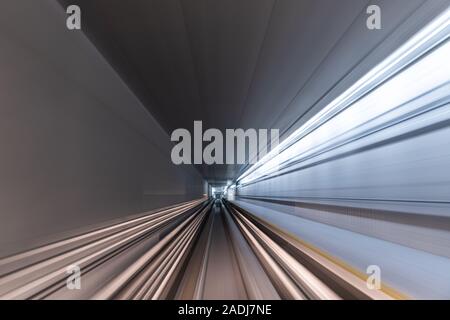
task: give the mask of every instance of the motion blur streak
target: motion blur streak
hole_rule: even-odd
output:
[[[377,74],[384,81],[374,78],[375,86],[369,84],[370,90],[366,90],[367,83],[359,84],[362,94],[356,99],[345,93],[310,121],[283,141],[276,153],[272,153],[242,174],[237,184],[227,189],[232,202],[326,253],[355,267],[352,272],[362,278],[369,265],[379,267],[385,284],[398,289],[400,293],[410,297],[446,299],[450,298],[450,192],[450,150],[448,142],[450,135],[450,10],[448,9],[432,25],[438,29],[424,28],[431,36],[415,36],[398,52],[411,52],[411,47],[421,51],[399,69],[393,64],[387,64],[387,69]],[[430,40],[436,44],[425,48],[420,44]],[[407,57],[407,54],[394,53],[393,57]],[[359,90],[348,90],[353,94]]]
[[[450,0],[380,0],[383,28],[371,31],[366,26],[368,0],[235,0],[213,1],[159,0],[113,1],[105,0],[1,1],[0,6],[0,86],[0,299],[134,299],[290,299],[295,300],[394,299],[450,299]],[[175,165],[170,158],[170,133],[179,128],[189,128],[199,119],[206,128],[280,129],[280,144],[268,154],[257,148],[262,156],[255,165]],[[82,30],[67,30],[67,4],[80,5],[82,16]]]
[[[252,214],[241,212],[238,208],[227,203],[216,202],[214,208],[212,201],[203,199],[154,212],[139,218],[127,221],[4,259],[0,261],[3,275],[0,279],[1,299],[58,299],[62,298],[123,299],[144,299],[191,298],[212,299],[216,298],[325,299],[338,299],[342,297],[389,299],[393,297],[378,291],[371,291],[366,288],[364,280],[359,279],[324,257],[314,258],[318,266],[310,271],[297,260],[298,252],[306,251],[291,243],[281,245],[269,237],[266,232],[275,232],[272,227],[265,225],[266,233],[256,224],[260,224]],[[69,290],[66,285],[66,265],[75,265],[81,267],[84,286],[78,290]],[[202,245],[203,241],[216,241],[210,236],[215,218],[220,220],[218,227],[224,229],[226,239],[221,252],[212,252],[212,245]],[[221,265],[209,266],[206,272],[218,274],[212,280],[204,273],[202,263],[206,255],[223,254],[230,249],[232,259]],[[228,289],[223,287],[217,291],[217,276],[222,276],[227,275]],[[250,283],[242,280],[244,274],[255,279]],[[247,275],[242,267],[232,266],[233,262],[240,266],[249,268]],[[195,255],[195,250],[202,250],[202,255]],[[237,227],[243,234],[231,231]],[[233,282],[241,282],[239,289]],[[248,243],[242,242],[242,235]],[[247,245],[253,250],[245,250]],[[190,284],[191,278],[197,278]],[[287,250],[293,250],[291,255]]]
[[[450,45],[447,41],[450,33],[450,10],[447,11],[371,71],[304,125],[287,138],[283,142],[251,168],[238,178],[238,182],[243,185],[253,182],[259,178],[268,177],[272,173],[278,174],[292,163],[299,163],[318,154],[343,145],[387,127],[392,126],[409,118],[447,104],[450,79],[450,65],[447,60],[450,55]],[[417,61],[418,57],[422,56],[442,44],[427,56]],[[395,75],[398,70],[402,71]]]

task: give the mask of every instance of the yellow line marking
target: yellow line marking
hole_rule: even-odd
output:
[[[305,241],[301,239],[297,236],[288,231],[284,230],[270,222],[260,217],[256,217],[255,215],[245,211],[257,220],[261,220],[264,224],[268,225],[287,237],[297,242],[318,254],[324,258],[328,260],[342,268],[360,279],[366,283],[367,275],[362,272],[351,266],[347,263],[340,259],[324,251]],[[391,287],[387,285],[382,282],[381,287],[379,290],[396,300],[411,300],[408,296]]]

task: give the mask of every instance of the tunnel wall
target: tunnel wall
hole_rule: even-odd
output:
[[[308,239],[317,246],[324,239],[330,242],[323,249],[337,256],[341,254],[338,249],[332,247],[337,233],[343,230],[352,235],[363,235],[373,243],[380,240],[393,247],[410,248],[440,257],[450,258],[450,226],[449,222],[450,202],[450,173],[448,169],[450,154],[446,145],[450,135],[449,119],[450,107],[448,98],[449,86],[448,81],[445,86],[420,95],[398,107],[397,111],[404,115],[394,120],[385,114],[381,118],[354,128],[351,121],[340,124],[347,130],[344,136],[339,136],[339,126],[330,129],[323,140],[314,141],[314,146],[304,148],[304,154],[292,153],[286,163],[280,163],[275,173],[269,172],[250,182],[237,186],[235,199],[242,205],[258,206],[253,212],[273,210],[281,215],[273,215],[273,223],[280,223],[282,216],[333,227],[329,233],[317,232]],[[406,34],[414,34],[441,11],[439,2],[427,2],[425,6],[414,14],[421,15],[422,19],[408,19],[392,32],[381,48],[386,56],[399,46],[394,44]],[[365,267],[371,264],[372,256],[365,260],[351,262],[364,273]],[[385,95],[384,99],[377,100],[375,106],[391,103],[397,97]],[[374,61],[370,55],[360,63],[370,70]],[[404,86],[410,88],[426,78],[418,77]],[[294,229],[301,237],[307,238],[301,229]],[[441,293],[447,294],[448,287],[440,286]],[[388,271],[403,272],[399,269],[386,267]],[[307,146],[310,140],[298,142]],[[381,253],[379,261],[385,263]],[[407,292],[411,289],[402,283]],[[342,60],[336,59],[336,65]],[[344,260],[350,259],[341,255]],[[344,78],[344,83],[350,80]]]
[[[372,148],[368,151],[355,152],[335,160],[333,158],[337,151],[327,153],[321,156],[320,161],[302,169],[293,170],[286,174],[262,180],[237,190],[237,195],[255,196],[293,197],[317,199],[394,199],[430,201],[450,201],[445,185],[439,183],[448,179],[445,168],[448,162],[448,155],[446,148],[442,149],[441,141],[448,140],[447,128],[436,127],[434,130],[396,142]],[[284,132],[281,141],[300,127],[314,115],[329,104],[360,78],[374,67],[444,10],[448,5],[448,1],[417,1],[409,2],[395,1],[379,1],[386,13],[383,17],[384,24],[382,30],[377,30],[375,38],[371,30],[360,28],[360,23],[350,27],[341,44],[332,51],[325,61],[329,67],[318,75],[308,84],[312,87],[301,97],[312,97],[308,100],[292,103],[292,110],[285,110],[283,117],[294,120],[302,109],[312,109]],[[403,131],[386,133],[383,139],[393,139]],[[423,188],[424,185],[436,185],[436,188]],[[361,43],[367,43],[363,51],[360,47]],[[361,19],[365,19],[365,15],[361,14]],[[351,123],[345,124],[350,129]],[[330,133],[330,140],[335,137]],[[406,127],[410,122],[403,123]]]
[[[200,197],[204,195],[204,181],[193,167],[177,167],[170,161],[170,138],[143,106],[81,31],[69,31],[66,27],[66,14],[56,1],[2,1],[0,5],[1,16],[0,25],[0,147],[0,256],[10,254],[63,236],[72,230],[126,216]]]

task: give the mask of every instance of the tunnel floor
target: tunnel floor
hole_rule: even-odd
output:
[[[49,299],[207,299],[331,299],[394,299],[393,291],[369,290],[364,279],[293,235],[285,232],[249,210],[226,200],[199,199],[152,212],[148,214],[89,232],[0,260],[0,297],[5,299],[16,298]],[[68,288],[67,265],[82,269],[82,285],[79,291]]]

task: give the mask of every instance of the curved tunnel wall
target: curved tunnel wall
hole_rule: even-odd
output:
[[[353,104],[362,107],[359,115],[353,114],[347,118],[340,113],[334,126],[324,122],[317,129],[305,130],[302,137],[273,158],[281,161],[258,166],[242,175],[234,192],[234,203],[327,253],[344,261],[364,275],[369,266],[376,265],[380,267],[384,283],[398,289],[408,297],[441,299],[449,296],[450,238],[450,199],[449,195],[450,175],[448,169],[450,154],[447,146],[450,135],[449,119],[450,109],[447,59],[435,58],[441,63],[435,65],[434,69],[443,70],[445,79],[442,84],[419,91],[420,83],[431,83],[438,78],[428,64],[423,77],[419,71],[401,86],[387,94],[377,96],[377,92],[384,84]],[[403,76],[417,66],[438,56],[448,57],[448,32],[444,43],[402,71]],[[410,89],[414,94],[390,111],[371,118],[371,107],[382,109],[400,97]],[[394,77],[386,81],[386,87],[396,82]],[[359,116],[365,119],[365,123],[358,123]]]
[[[369,266],[377,265],[382,270],[385,283],[399,289],[410,298],[443,298],[449,295],[450,242],[449,195],[450,175],[448,171],[450,153],[447,147],[450,134],[449,71],[446,61],[450,51],[447,32],[445,41],[407,67],[352,103],[347,108],[327,119],[313,123],[289,143],[281,148],[279,153],[244,173],[235,190],[235,204],[284,229],[333,256],[346,262],[364,274]]]
[[[59,237],[68,231],[200,197],[204,194],[204,180],[193,167],[176,167],[170,160],[170,138],[87,39],[80,31],[69,32],[65,26],[66,14],[56,1],[5,1],[0,4],[1,17],[0,24],[0,76],[2,105],[0,109],[0,144],[2,148],[0,159],[0,211],[2,215],[0,226],[1,256],[16,252]]]

